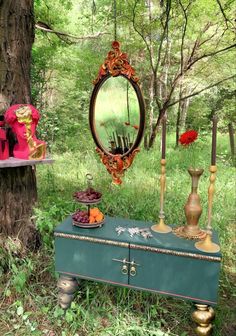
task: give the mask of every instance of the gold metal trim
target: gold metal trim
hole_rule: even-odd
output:
[[[214,262],[215,261],[219,262],[221,261],[221,257],[217,257],[202,255],[193,253],[177,251],[165,249],[139,245],[134,244],[130,244],[130,248],[132,249],[136,249],[148,251],[158,253],[173,255],[177,256],[186,257],[197,259],[210,261]]]
[[[84,236],[80,236],[71,234],[67,234],[56,232],[54,234],[55,237],[68,238],[74,239],[77,240],[85,241],[102,244],[111,245],[115,246],[124,247],[128,248],[129,247],[129,243],[115,241],[103,239],[96,238]]]

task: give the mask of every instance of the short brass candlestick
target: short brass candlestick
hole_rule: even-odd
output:
[[[160,183],[161,187],[160,194],[160,205],[159,220],[160,218],[159,224],[156,224],[151,227],[151,229],[155,232],[164,233],[168,233],[172,231],[172,228],[164,223],[164,217],[165,219],[164,212],[164,196],[166,180],[166,176],[165,171],[166,173],[165,164],[166,166],[166,161],[165,159],[161,159],[161,172]]]
[[[212,242],[212,227],[211,223],[212,219],[212,210],[213,198],[215,190],[215,184],[217,168],[216,165],[211,165],[209,170],[211,174],[210,177],[210,184],[208,190],[208,221],[206,233],[207,233],[206,238],[202,241],[195,243],[195,247],[199,250],[206,252],[213,253],[219,252],[220,251],[220,247],[219,245]]]

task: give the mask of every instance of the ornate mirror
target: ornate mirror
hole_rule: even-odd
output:
[[[128,62],[127,54],[121,52],[119,42],[115,41],[112,44],[113,50],[109,52],[104,62],[100,68],[98,75],[95,81],[90,103],[89,121],[93,138],[97,146],[96,150],[99,154],[103,163],[112,177],[114,184],[122,184],[121,178],[124,174],[125,170],[132,164],[134,157],[139,150],[138,146],[142,138],[145,124],[145,111],[143,97],[138,82],[139,78],[135,76],[135,71]]]

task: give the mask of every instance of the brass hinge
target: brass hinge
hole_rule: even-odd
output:
[[[142,266],[139,264],[135,263],[135,262],[133,259],[131,262],[126,260],[127,259],[123,259],[123,260],[113,258],[112,261],[115,261],[120,262],[125,264],[129,264],[133,266]]]

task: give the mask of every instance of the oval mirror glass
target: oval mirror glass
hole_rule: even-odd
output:
[[[131,83],[123,76],[119,76],[117,77],[110,77],[103,83],[98,92],[94,110],[94,116],[95,130],[98,140],[105,151],[115,155],[116,154],[126,154],[133,146],[137,137],[140,123],[140,109],[137,95]]]

